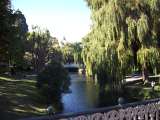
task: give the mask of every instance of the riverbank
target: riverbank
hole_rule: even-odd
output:
[[[36,116],[44,115],[45,114],[44,109],[46,106],[42,104],[43,100],[42,96],[40,96],[40,95],[36,87],[35,88],[36,81],[33,79],[28,79],[23,78],[19,79],[14,78],[5,76],[0,76],[0,104],[1,102],[0,109],[0,118],[3,120],[16,120],[22,118]]]
[[[0,115],[2,120],[16,120],[21,118],[25,118],[44,115],[46,114],[45,109],[43,109],[47,107],[43,102],[44,98],[40,95],[36,87],[35,88],[36,80],[35,82],[36,76],[37,75],[25,75],[25,76],[21,78],[2,76],[0,76],[0,104],[1,102],[0,109]],[[72,83],[70,87],[70,88],[72,92],[68,94],[64,94],[62,99],[64,108],[64,113],[73,112],[78,112],[87,110],[97,108],[99,104],[103,104],[103,100],[107,105],[108,96],[105,100],[99,98],[98,88],[94,83],[86,81],[84,76],[75,74],[70,74]],[[136,83],[128,84],[125,88],[126,94],[126,98],[131,98],[132,100],[127,102],[149,99],[153,98],[160,97],[159,90],[160,92],[160,85],[157,81],[153,92],[150,84],[144,85],[139,79]],[[104,105],[102,106],[100,107],[104,107]],[[138,77],[133,77],[136,78]],[[117,104],[117,99],[116,102]]]

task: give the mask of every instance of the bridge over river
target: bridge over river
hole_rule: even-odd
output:
[[[70,72],[76,72],[79,73],[77,72],[83,73],[84,69],[84,66],[79,64],[72,63],[70,64],[64,64],[64,67]]]

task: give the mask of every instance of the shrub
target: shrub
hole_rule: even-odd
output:
[[[49,104],[54,103],[59,104],[61,100],[61,94],[65,91],[69,89],[70,81],[69,75],[67,71],[65,69],[60,62],[54,61],[50,62],[38,75],[37,80],[37,86],[40,90],[43,96],[44,95],[47,99],[47,103]]]

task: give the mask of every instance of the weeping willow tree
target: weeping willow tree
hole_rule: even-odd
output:
[[[149,65],[153,68],[158,64],[160,58],[158,49],[160,25],[160,0],[86,0],[91,10],[92,14],[91,16],[93,24],[91,28],[91,32],[83,39],[83,44],[84,48],[82,52],[83,60],[86,66],[86,72],[88,76],[92,75],[93,76],[96,74],[100,85],[103,90],[105,88],[105,84],[109,85],[110,90],[120,90],[122,81],[127,73],[130,73],[133,68],[140,65],[144,74],[144,79],[145,81],[147,78],[146,70],[147,71]]]
[[[77,43],[73,43],[73,52],[74,62],[80,64],[82,64],[83,63],[81,55],[82,50],[82,46],[80,42],[75,42]]]

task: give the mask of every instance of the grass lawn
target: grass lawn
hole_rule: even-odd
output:
[[[0,120],[15,120],[27,117],[30,117],[44,115],[45,113],[44,107],[45,108],[46,108],[45,104],[42,104],[43,99],[39,94],[35,86],[36,81],[32,79],[17,79],[8,77],[4,77],[0,76]]]
[[[158,80],[156,80],[156,85],[155,83],[154,91],[151,86],[151,82],[144,84],[142,81],[140,82],[133,83],[125,86],[125,95],[130,98],[140,101],[145,100],[159,98],[160,96],[160,84]]]

